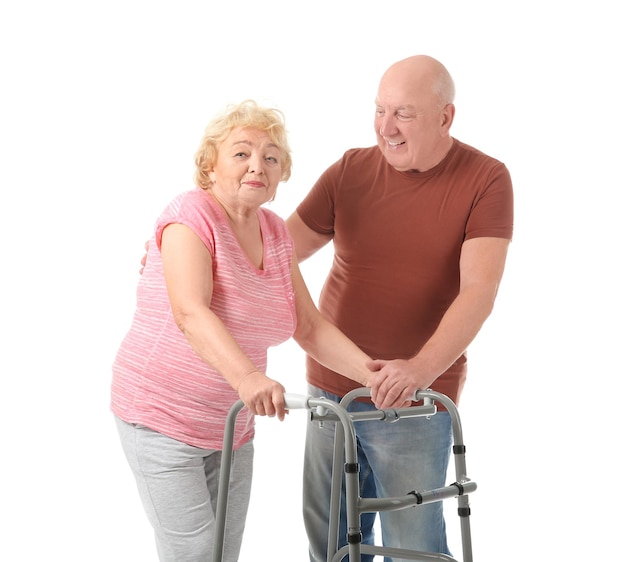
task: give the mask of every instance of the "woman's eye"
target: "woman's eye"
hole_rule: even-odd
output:
[[[266,158],[267,161],[273,164],[278,164],[278,158],[271,156]]]

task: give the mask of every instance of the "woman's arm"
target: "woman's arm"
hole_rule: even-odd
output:
[[[368,386],[372,373],[365,365],[371,358],[361,350],[337,328],[322,316],[313,301],[301,275],[295,255],[292,265],[292,280],[296,298],[297,327],[293,337],[303,350],[317,361],[328,368],[358,382],[363,386]]]
[[[212,256],[200,238],[187,226],[180,224],[170,224],[163,230],[161,250],[165,280],[175,322],[187,339],[193,349],[206,363],[219,372],[236,391],[253,414],[259,415],[278,416],[282,421],[285,412],[283,395],[285,391],[283,386],[259,371],[237,343],[221,320],[210,309],[213,287]]]

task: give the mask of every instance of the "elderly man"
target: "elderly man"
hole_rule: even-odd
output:
[[[357,402],[352,405],[360,409],[388,407],[412,396],[416,389],[433,388],[458,402],[466,376],[466,350],[491,312],[503,272],[513,229],[513,195],[510,174],[503,163],[452,137],[449,132],[455,115],[453,80],[444,66],[433,58],[419,54],[394,63],[383,75],[377,92],[374,124],[378,146],[349,150],[327,169],[287,222],[299,260],[304,260],[332,240],[336,254],[319,301],[321,312],[372,358],[372,403]],[[444,411],[431,418],[402,419],[396,424],[356,423],[362,497],[395,496],[445,485],[451,440],[450,416]],[[333,425],[308,424],[304,466],[304,512],[312,562],[326,561],[333,440]],[[384,545],[449,554],[441,501],[412,510],[380,513]],[[310,394],[338,400],[357,385],[307,357],[307,378]],[[362,515],[363,543],[372,545],[375,514]],[[342,512],[339,538],[345,541],[346,523]]]

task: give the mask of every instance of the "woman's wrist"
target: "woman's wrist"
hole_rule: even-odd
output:
[[[243,375],[239,380],[236,387],[236,391],[239,392],[239,390],[243,382],[251,375],[256,373],[261,374],[263,374],[261,372],[255,369]]]

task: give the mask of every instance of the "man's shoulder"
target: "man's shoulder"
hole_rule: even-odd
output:
[[[368,166],[377,166],[380,161],[384,159],[378,145],[368,147],[357,147],[346,150],[340,159],[335,163],[345,169],[349,169],[358,166],[360,169]]]
[[[468,158],[480,160],[490,161],[499,164],[504,164],[500,160],[473,146],[466,143],[462,142],[455,138],[454,142],[456,146],[456,151],[459,155],[463,155]]]
[[[382,153],[377,145],[366,147],[356,147],[348,149],[344,154],[344,158],[348,157],[351,158],[364,158],[368,159],[370,158],[377,157],[382,158]]]

